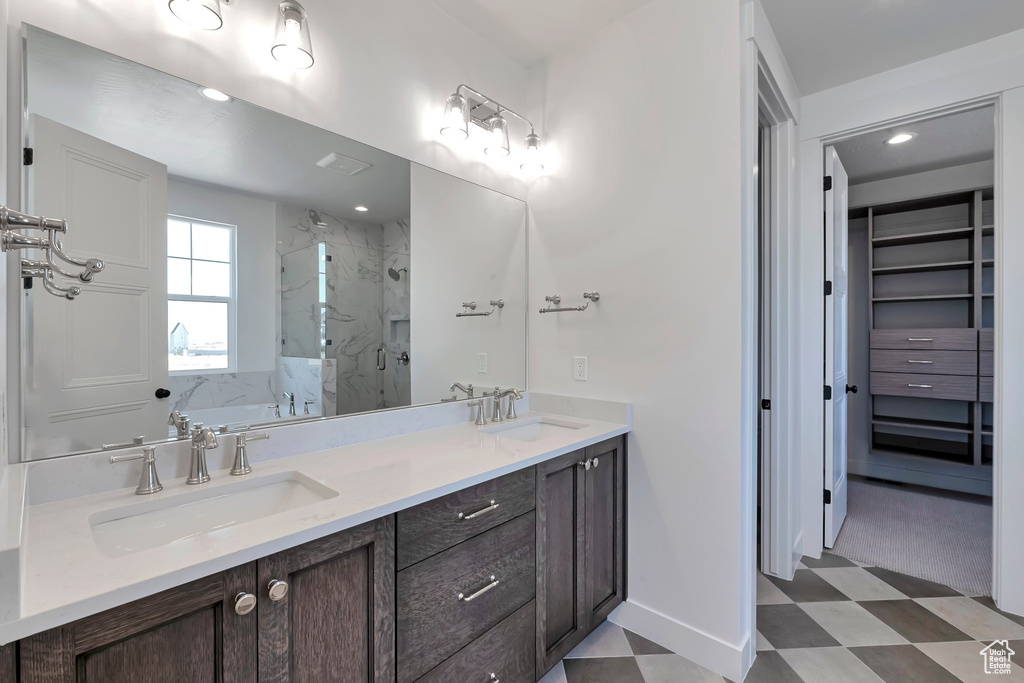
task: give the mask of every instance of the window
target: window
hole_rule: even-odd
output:
[[[235,227],[173,216],[169,216],[167,236],[168,332],[168,368],[170,372],[185,373],[217,371],[233,371],[235,367],[235,304],[234,249]]]

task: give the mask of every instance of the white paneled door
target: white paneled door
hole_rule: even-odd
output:
[[[77,257],[102,258],[106,266],[73,302],[49,295],[38,285],[26,291],[26,454],[29,458],[99,448],[101,444],[129,442],[138,435],[148,440],[167,437],[168,401],[156,398],[156,390],[168,387],[166,260],[167,202],[167,166],[34,114],[29,123],[34,162],[28,169],[28,209],[31,213],[67,219],[70,227],[64,241],[67,252]]]
[[[825,281],[831,283],[831,294],[825,296],[825,384],[831,388],[831,400],[825,401],[824,516],[824,547],[833,547],[846,516],[848,491],[847,462],[848,299],[848,177],[834,147],[825,149],[825,176],[831,179],[831,188],[825,190]]]

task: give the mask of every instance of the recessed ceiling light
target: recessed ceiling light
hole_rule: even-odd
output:
[[[902,144],[909,141],[915,137],[917,133],[907,132],[895,134],[886,141],[887,144],[894,145]]]
[[[363,212],[369,211],[368,210],[368,208],[364,206],[360,205],[354,207],[356,211]]]
[[[198,90],[200,94],[209,99],[218,102],[226,102],[231,101],[232,97],[218,90],[213,88],[200,86]]]

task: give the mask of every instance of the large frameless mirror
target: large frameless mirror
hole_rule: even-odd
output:
[[[51,296],[40,286],[23,289],[23,459],[34,459],[186,437],[185,422],[230,430],[466,398],[461,387],[473,385],[477,397],[493,386],[526,388],[526,209],[521,201],[421,166],[369,146],[31,26],[25,26],[25,137],[34,157],[24,176],[26,211],[68,220],[64,248],[77,256],[103,259],[105,267],[74,301]]]

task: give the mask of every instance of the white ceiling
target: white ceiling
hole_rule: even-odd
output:
[[[432,3],[492,44],[496,49],[507,55],[524,67],[530,67],[565,48],[570,44],[593,33],[651,1],[649,0],[432,0]]]
[[[360,143],[242,101],[216,103],[200,95],[195,84],[32,27],[28,40],[28,110],[167,165],[171,175],[357,220],[380,224],[409,218],[410,170],[408,161]],[[373,165],[352,177],[318,167],[315,163],[333,151]],[[368,212],[354,212],[356,204],[368,207]]]
[[[869,133],[835,144],[836,149],[852,184],[874,181],[964,164],[994,159],[994,111],[991,106],[878,132]],[[897,132],[914,132],[916,137],[901,145],[888,145],[885,141]]]
[[[802,94],[806,95],[1024,28],[1024,0],[762,0],[762,4]]]

